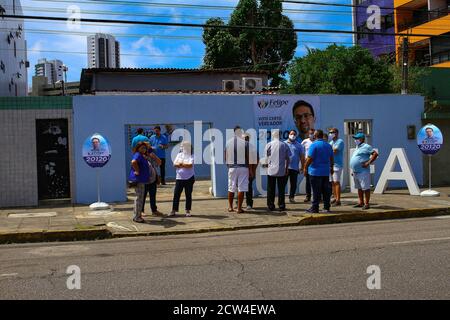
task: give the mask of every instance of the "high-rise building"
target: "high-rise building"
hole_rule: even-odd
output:
[[[389,56],[394,56],[396,49],[394,31],[395,31],[394,12],[393,5],[395,0],[352,0],[355,7],[353,7],[353,31],[368,32],[365,34],[354,34],[354,43],[368,49],[374,57]],[[375,19],[379,8],[379,25]],[[370,34],[370,32],[377,33],[384,33],[383,35],[377,34]]]
[[[408,35],[408,56],[410,65],[417,65],[450,68],[450,0],[394,0],[396,28],[396,32]],[[403,55],[403,36],[396,37],[397,56],[397,60],[400,61]],[[413,36],[416,34],[425,34],[430,36]]]
[[[2,0],[0,6],[0,96],[27,96],[27,69],[29,65],[27,58],[26,43],[24,29],[24,23],[23,19],[13,19],[1,17],[2,14],[13,15],[23,15],[20,0]]]
[[[98,33],[87,37],[88,59],[88,68],[120,68],[120,45],[118,41],[116,41],[115,37],[111,35]]]
[[[48,61],[44,58],[45,59],[39,59],[37,64],[35,66],[35,76],[43,76],[47,77],[48,84],[54,84],[58,81],[64,80],[64,63],[60,60],[52,60]]]

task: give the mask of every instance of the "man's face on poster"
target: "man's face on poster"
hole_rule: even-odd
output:
[[[315,120],[315,118],[310,107],[305,105],[301,105],[296,108],[295,109],[293,113],[294,121],[297,128],[302,135],[302,136],[306,136],[311,128],[314,128]]]
[[[426,130],[427,137],[432,137],[433,135],[433,130],[429,128],[427,129]]]
[[[93,139],[92,140],[92,146],[93,150],[99,150],[100,148],[100,143],[99,139],[95,138]]]

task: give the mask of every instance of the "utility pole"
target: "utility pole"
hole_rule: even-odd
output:
[[[406,36],[402,38],[402,85],[401,94],[407,94],[408,92],[408,66],[409,50],[409,46],[408,37]]]

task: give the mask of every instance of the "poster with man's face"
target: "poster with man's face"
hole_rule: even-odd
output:
[[[88,165],[92,167],[102,167],[110,160],[111,156],[111,148],[109,142],[101,135],[96,133],[86,139],[83,145],[82,154],[83,158]]]
[[[317,96],[305,96],[299,95],[297,96],[258,96],[254,98],[255,125],[255,129],[265,129],[269,132],[276,129],[280,129],[280,139],[288,139],[290,130],[295,130],[300,139],[302,140],[308,137],[310,129],[320,129],[320,98]],[[270,140],[270,133],[267,138]]]
[[[421,128],[421,129],[418,133],[417,137],[417,141],[419,149],[425,154],[434,154],[439,151],[443,144],[443,137],[442,133],[439,128],[432,124],[428,124]]]

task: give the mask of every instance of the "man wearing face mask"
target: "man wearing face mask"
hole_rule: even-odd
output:
[[[305,159],[303,146],[297,141],[297,133],[294,129],[289,132],[289,138],[284,142],[288,145],[290,152],[290,159],[287,179],[289,179],[290,183],[290,190],[289,199],[290,203],[295,203],[295,197],[297,185],[297,181],[299,170],[303,168]]]
[[[352,169],[353,173],[352,173],[356,189],[358,189],[358,193],[359,203],[353,207],[357,208],[361,208],[365,210],[369,209],[371,177],[370,179],[370,164],[374,162],[378,158],[378,153],[369,144],[365,143],[365,135],[362,133],[358,133],[353,136],[355,140],[356,148],[350,160],[350,168]]]
[[[302,145],[304,150],[304,154],[307,155],[310,147],[313,142],[315,141],[315,137],[314,135],[315,129],[311,128],[308,133],[308,138],[303,140],[301,144]],[[304,168],[303,172],[305,176],[306,182],[306,197],[304,200],[305,203],[311,201],[312,190],[309,175],[306,174]]]
[[[330,142],[329,142],[333,149],[334,157],[334,164],[333,173],[330,178],[332,182],[332,188],[334,199],[331,203],[335,206],[341,206],[341,187],[340,183],[341,179],[341,175],[343,168],[344,141],[341,139],[339,139],[339,132],[337,128],[330,128],[328,136]]]

